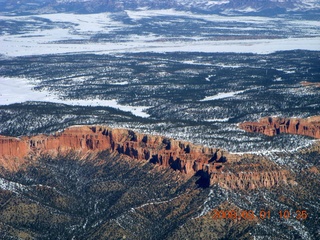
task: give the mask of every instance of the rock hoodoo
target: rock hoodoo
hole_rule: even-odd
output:
[[[305,119],[297,118],[292,118],[270,117],[266,117],[261,119],[257,122],[246,122],[239,124],[240,128],[248,132],[255,132],[264,134],[270,136],[274,136],[281,133],[294,134],[309,136],[315,138],[320,138],[320,116],[310,117]]]
[[[226,151],[218,149],[199,146],[188,142],[180,141],[160,136],[156,136],[137,133],[126,129],[114,129],[103,126],[75,126],[66,129],[53,135],[40,135],[29,137],[16,138],[0,136],[0,158],[4,164],[1,165],[10,168],[14,167],[4,163],[9,159],[15,159],[16,165],[24,161],[20,160],[26,156],[31,156],[36,157],[42,154],[50,154],[55,155],[73,150],[84,153],[90,151],[99,151],[108,150],[129,156],[138,160],[146,160],[166,167],[170,167],[185,173],[194,173],[199,170],[203,169],[204,164],[212,163],[213,165],[218,162],[224,162],[229,155]]]
[[[0,136],[0,166],[13,172],[28,161],[34,161],[43,154],[48,154],[52,157],[73,151],[83,154],[108,150],[115,153],[127,155],[133,159],[144,161],[149,161],[153,163],[180,171],[191,176],[199,172],[206,185],[218,184],[226,188],[251,189],[276,186],[282,183],[286,183],[286,172],[279,172],[277,168],[261,171],[262,166],[259,161],[252,165],[243,164],[239,155],[230,154],[226,151],[221,149],[205,147],[186,142],[160,136],[137,133],[133,131],[125,129],[114,129],[104,126],[73,126],[52,135],[41,135],[17,138]]]

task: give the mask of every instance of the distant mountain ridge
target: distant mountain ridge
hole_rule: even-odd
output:
[[[69,12],[82,13],[113,12],[127,10],[134,10],[143,8],[150,9],[166,9],[173,8],[177,10],[212,13],[233,14],[272,14],[290,12],[297,12],[320,11],[320,2],[316,0],[217,0],[213,1],[197,0],[105,0],[103,1],[93,0],[21,0],[0,0],[0,12],[20,14],[41,13]]]

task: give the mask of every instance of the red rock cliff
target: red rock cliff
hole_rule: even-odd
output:
[[[42,154],[48,154],[55,157],[58,153],[66,153],[71,150],[84,154],[92,152],[97,152],[105,150],[129,156],[134,159],[139,160],[146,160],[165,167],[169,167],[187,174],[192,175],[199,171],[206,185],[219,184],[225,188],[251,189],[276,186],[282,183],[286,183],[287,173],[279,170],[278,168],[267,169],[262,165],[260,160],[255,164],[241,163],[241,157],[230,154],[223,150],[195,145],[189,142],[180,141],[160,136],[142,134],[126,129],[114,129],[104,126],[74,126],[52,135],[40,135],[29,137],[16,138],[0,136],[0,165],[8,170],[12,171],[16,170],[27,161],[35,161]]]
[[[228,189],[234,189],[249,190],[263,188],[268,188],[275,187],[283,185],[291,184],[295,184],[294,178],[291,173],[287,170],[280,167],[266,157],[259,156],[251,154],[245,154],[238,157],[235,161],[227,162],[223,165],[219,163],[209,164],[205,165],[202,173],[202,177],[206,180],[208,185],[218,184],[222,187]]]
[[[239,124],[240,128],[248,132],[255,132],[262,133],[269,136],[274,136],[282,133],[295,134],[309,136],[315,138],[320,138],[320,116],[314,116],[306,119],[294,118],[268,117],[263,118],[256,122],[246,122]]]
[[[160,165],[178,170],[185,173],[192,173],[203,169],[204,164],[217,161],[226,161],[228,154],[227,152],[219,149],[198,146],[191,143],[163,137],[136,133],[132,131],[124,129],[113,129],[103,126],[75,126],[66,129],[53,135],[40,135],[29,137],[16,138],[0,136],[0,160],[4,167],[12,170],[24,162],[23,158],[27,156],[37,157],[45,153],[55,155],[73,150],[74,151],[83,152],[109,150],[130,156],[135,159],[142,160],[147,160]],[[12,165],[8,159],[16,159],[16,164]]]

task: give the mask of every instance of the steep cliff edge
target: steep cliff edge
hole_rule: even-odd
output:
[[[3,166],[13,171],[18,165],[24,163],[23,159],[28,156],[35,159],[42,154],[49,154],[55,156],[59,153],[65,153],[72,150],[80,153],[95,152],[106,150],[126,155],[138,160],[145,160],[186,173],[193,173],[203,169],[204,164],[212,162],[226,161],[227,156],[231,160],[232,156],[225,151],[220,149],[204,147],[193,144],[189,142],[180,141],[160,136],[156,136],[137,133],[126,129],[114,129],[104,126],[74,126],[52,135],[40,135],[29,137],[16,138],[0,136],[0,158]]]
[[[264,188],[279,187],[283,185],[295,185],[296,183],[293,176],[289,170],[280,167],[276,164],[265,157],[250,154],[246,154],[238,157],[237,161],[227,162],[220,168],[224,169],[222,171],[218,171],[211,165],[207,164],[202,172],[202,177],[207,183],[207,185],[211,185],[218,184],[222,187],[226,189],[230,189],[251,190],[255,189]]]
[[[243,163],[241,159],[249,157],[230,154],[223,149],[205,147],[186,142],[160,136],[137,133],[133,131],[125,129],[114,129],[104,126],[74,126],[52,135],[40,135],[28,137],[15,138],[2,136],[0,138],[0,162],[1,166],[10,171],[14,171],[18,169],[29,161],[36,161],[41,155],[48,154],[53,157],[73,151],[82,154],[92,153],[107,150],[114,153],[123,154],[140,161],[146,161],[176,170],[191,176],[197,173],[201,175],[206,186],[218,183],[224,188],[252,189],[263,187],[270,187],[275,186],[281,183],[286,183],[288,173],[281,171],[275,166],[271,169],[265,167],[258,161],[251,165],[252,161]]]
[[[266,117],[261,119],[257,122],[244,122],[238,125],[240,128],[248,132],[255,132],[264,134],[270,136],[274,136],[278,134],[284,133],[291,134],[295,134],[313,137],[314,138],[320,138],[320,116],[310,117],[305,119],[297,118],[292,118],[270,117]]]

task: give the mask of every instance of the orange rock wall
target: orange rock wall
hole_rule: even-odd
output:
[[[56,155],[59,152],[63,153],[71,150],[81,152],[109,150],[130,156],[135,159],[142,160],[148,160],[154,163],[167,167],[171,167],[185,173],[194,173],[199,170],[203,169],[204,164],[225,159],[228,153],[219,149],[203,147],[192,144],[188,142],[179,141],[163,137],[136,133],[130,130],[122,129],[113,129],[103,126],[74,126],[53,135],[40,135],[29,137],[18,138],[0,137],[0,158],[3,162],[8,159],[17,158],[21,159],[29,155],[36,156],[47,153]]]
[[[28,151],[28,147],[26,142],[21,140],[22,139],[9,137],[4,137],[0,136],[0,152],[2,157],[9,157],[14,156],[18,158],[22,158],[27,155]]]
[[[107,150],[129,156],[134,159],[139,160],[146,160],[165,167],[169,167],[187,174],[194,174],[199,171],[207,185],[219,184],[223,187],[229,189],[252,189],[276,186],[286,182],[286,173],[277,169],[265,170],[261,171],[261,164],[252,164],[248,166],[245,164],[238,164],[239,156],[229,154],[223,150],[195,145],[189,142],[180,141],[160,136],[149,135],[136,133],[130,130],[122,129],[113,129],[103,126],[75,126],[66,129],[53,135],[40,135],[29,137],[16,138],[0,136],[0,166],[12,171],[16,170],[27,161],[34,161],[42,154],[48,154],[55,156],[59,153],[66,153],[71,150],[81,153],[97,152]],[[231,168],[236,171],[230,172]],[[250,173],[249,171],[243,169],[250,169]]]
[[[253,132],[262,133],[269,136],[274,136],[281,133],[294,134],[309,136],[315,138],[320,138],[320,116],[311,117],[306,119],[292,118],[268,117],[260,119],[258,122],[245,122],[240,124],[239,127],[244,130],[248,132]]]
[[[0,166],[2,166],[6,169],[12,170],[16,170],[19,166],[25,162],[24,158],[28,153],[28,147],[26,142],[21,140],[17,138],[7,137],[0,136]]]

